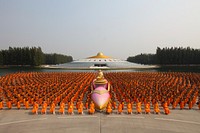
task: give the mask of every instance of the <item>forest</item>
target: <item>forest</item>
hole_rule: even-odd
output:
[[[9,47],[9,49],[5,50],[0,50],[0,65],[12,65],[33,66],[39,66],[45,64],[58,64],[70,62],[73,60],[72,56],[70,56],[59,54],[53,53],[55,54],[49,54],[43,53],[41,48],[39,47]]]
[[[167,65],[195,65],[200,64],[200,49],[196,49],[188,47],[185,48],[181,47],[173,47],[169,48],[167,47],[163,48],[157,47],[156,52],[155,54],[140,54],[135,56],[131,56],[127,58],[127,61],[142,64],[150,64]]]

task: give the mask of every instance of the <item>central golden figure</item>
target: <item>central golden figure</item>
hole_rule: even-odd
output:
[[[93,81],[91,85],[92,95],[91,93],[91,98],[93,101],[95,105],[95,109],[99,110],[100,111],[105,109],[110,99],[110,93],[109,95],[110,87],[110,83],[105,79],[102,71],[100,69],[98,75]]]

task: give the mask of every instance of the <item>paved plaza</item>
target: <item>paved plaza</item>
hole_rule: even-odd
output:
[[[68,115],[67,112],[64,116],[57,113],[54,115],[51,114],[41,115],[42,114],[34,115],[31,113],[31,109],[27,110],[23,109],[18,110],[16,109],[9,110],[5,109],[0,111],[0,129],[1,133],[78,133],[134,133],[169,133],[200,133],[200,109],[199,111],[196,105],[193,109],[189,110],[188,109],[180,110],[179,109],[171,110],[171,113],[168,115],[163,114],[161,109],[161,114],[157,115],[152,113],[150,114],[136,114],[134,111],[133,114],[129,115],[124,111],[121,115],[116,113],[115,109],[112,114],[108,115],[103,112],[97,112],[93,115],[88,115],[87,111],[85,110],[83,115],[78,115],[76,111],[75,111],[74,115]]]

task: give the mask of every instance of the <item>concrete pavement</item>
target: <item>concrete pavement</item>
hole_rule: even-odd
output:
[[[145,132],[152,133],[173,133],[177,132],[182,133],[200,133],[200,109],[199,111],[196,106],[194,109],[190,110],[185,109],[183,110],[175,109],[177,110],[171,110],[171,112],[168,116],[162,113],[158,115],[152,113],[150,114],[136,114],[134,113],[131,115],[126,114],[126,112],[120,115],[115,111],[110,115],[108,115],[103,112],[101,113],[97,112],[93,115],[88,115],[86,109],[83,115],[78,115],[75,111],[75,115],[67,115],[69,114],[62,115],[58,114],[58,113],[54,115],[50,114],[42,115],[40,114],[36,115],[32,115],[30,110],[26,110],[22,109],[18,110],[13,109],[11,110],[0,110],[0,132],[3,133],[54,133],[98,133],[120,133],[124,132],[129,133],[147,133]]]

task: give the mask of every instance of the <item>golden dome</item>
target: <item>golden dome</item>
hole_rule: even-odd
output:
[[[97,56],[103,56],[105,55],[101,52],[97,53]]]
[[[96,56],[88,57],[89,58],[112,58],[108,56],[106,56],[101,52],[99,52],[99,54],[98,52]]]

